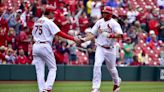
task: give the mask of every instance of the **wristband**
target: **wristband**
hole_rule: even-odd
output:
[[[110,38],[114,38],[116,36],[114,34],[110,34],[109,37]]]

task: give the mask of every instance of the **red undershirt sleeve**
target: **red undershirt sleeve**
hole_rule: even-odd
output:
[[[57,35],[70,40],[75,41],[74,37],[67,34],[61,31],[56,34]]]

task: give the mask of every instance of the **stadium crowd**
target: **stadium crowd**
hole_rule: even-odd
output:
[[[113,16],[121,25],[122,29],[124,33],[123,39],[118,39],[116,44],[117,48],[117,65],[149,65],[153,66],[164,65],[164,0],[1,0],[0,5],[0,64],[32,64],[32,46],[33,42],[31,34],[34,22],[40,17],[41,17],[44,10],[44,8],[47,4],[52,5],[56,8],[55,15],[53,20],[59,27],[62,31],[69,34],[73,36],[83,36],[89,32],[94,23],[101,17],[101,8],[104,6],[111,6],[113,9]],[[80,46],[75,44],[76,43],[63,39],[64,38],[55,37],[53,47],[54,53],[58,64],[81,65],[92,64],[94,63],[95,45],[95,40],[89,41],[81,44]]]

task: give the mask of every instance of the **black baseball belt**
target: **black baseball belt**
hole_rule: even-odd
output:
[[[111,49],[115,47],[113,46],[111,46],[101,45],[97,43],[100,47],[107,49]]]

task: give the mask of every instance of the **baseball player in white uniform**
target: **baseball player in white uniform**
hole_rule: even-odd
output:
[[[86,37],[80,39],[83,41],[87,41],[92,39],[96,37],[96,44],[97,46],[95,56],[95,60],[93,72],[92,89],[92,91],[90,92],[100,92],[99,87],[100,89],[101,81],[101,67],[103,62],[105,61],[106,63],[107,68],[111,75],[112,79],[114,83],[113,90],[113,92],[118,92],[120,87],[121,79],[118,74],[118,72],[116,68],[116,54],[115,39],[118,38],[122,37],[122,35],[123,33],[119,23],[112,18],[112,13],[113,11],[111,7],[107,6],[105,6],[102,11],[102,14],[103,18],[102,18],[96,22],[91,31],[91,32],[86,35]]]
[[[53,6],[48,6],[48,4],[45,8],[45,10],[44,15],[35,22],[34,27],[32,33],[33,38],[35,43],[33,45],[33,64],[35,65],[36,69],[37,79],[39,90],[39,92],[52,92],[52,88],[56,77],[56,72],[57,68],[56,65],[56,61],[54,57],[54,54],[51,47],[54,36],[57,35],[65,38],[68,39],[72,40],[76,42],[80,42],[80,40],[71,36],[68,35],[62,32],[52,20],[49,19],[52,19],[54,17],[54,13],[55,9]],[[45,79],[45,64],[47,65],[49,70],[46,82]]]

